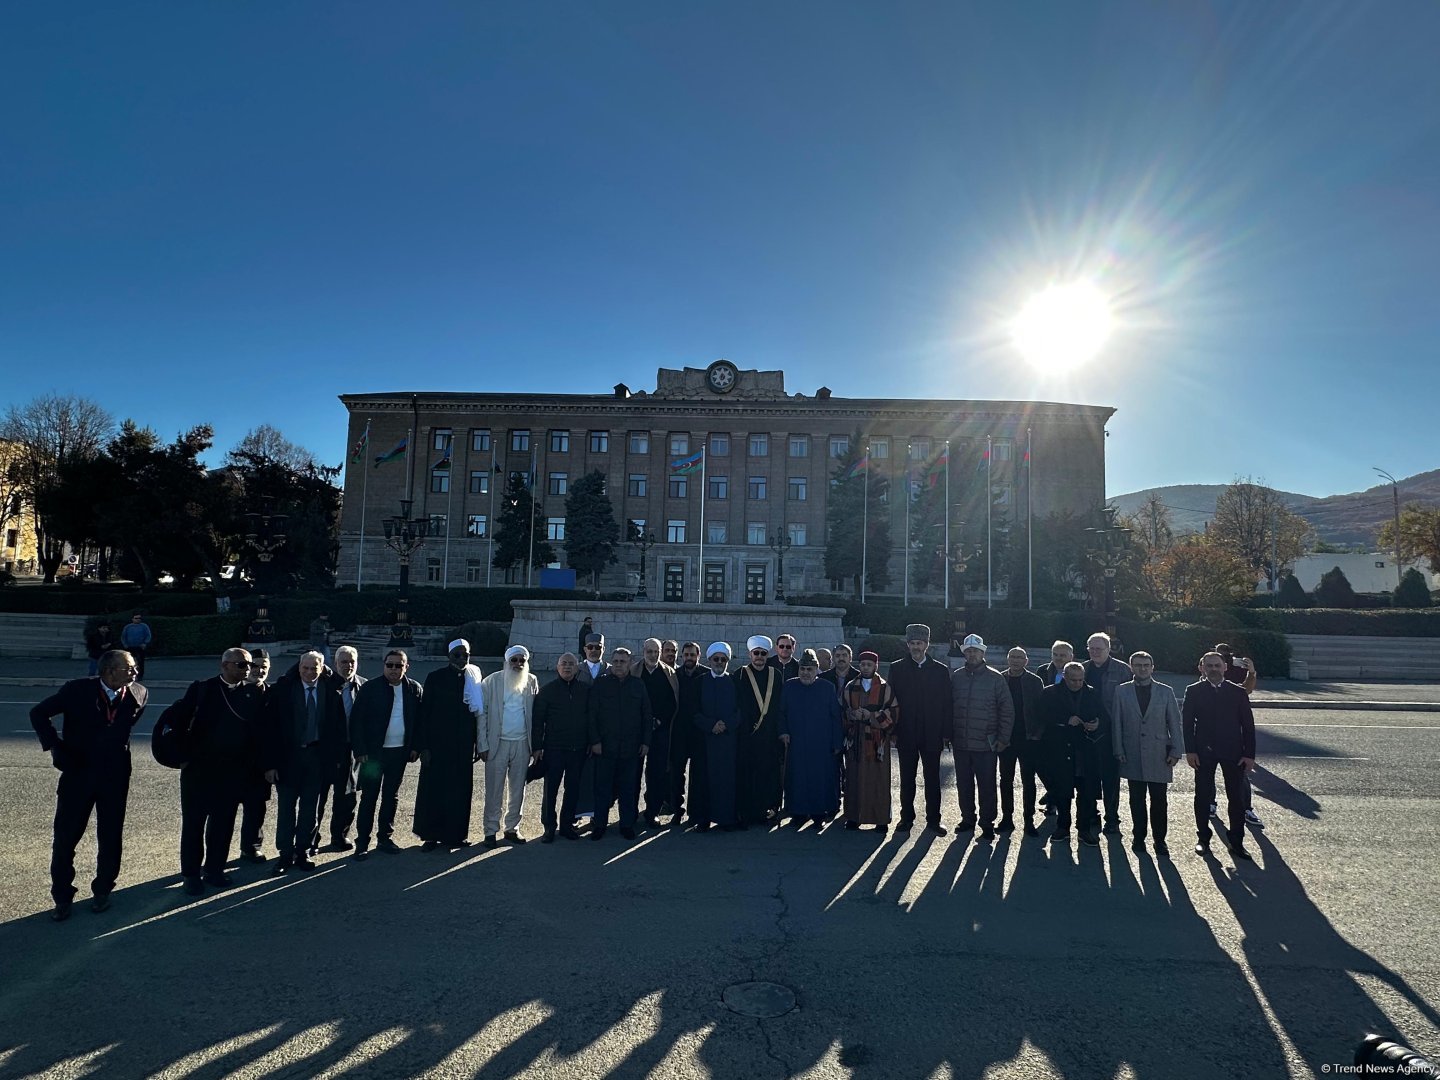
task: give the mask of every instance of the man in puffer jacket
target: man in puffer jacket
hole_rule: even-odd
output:
[[[1003,673],[985,664],[986,646],[981,636],[971,634],[962,643],[966,663],[951,675],[953,708],[952,742],[961,816],[958,832],[972,832],[976,825],[976,788],[978,784],[979,822],[982,842],[993,841],[997,802],[996,772],[998,756],[1010,743],[1013,725],[1013,704]]]

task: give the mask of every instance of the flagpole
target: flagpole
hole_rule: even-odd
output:
[[[987,434],[986,465],[987,530],[986,548],[987,562],[987,610],[993,606],[993,539],[992,528],[993,490],[991,481],[993,465],[993,437]]]
[[[1032,458],[1032,436],[1031,429],[1027,427],[1027,444],[1025,465],[1027,534],[1028,607],[1033,610],[1034,602],[1033,571],[1033,543],[1032,482],[1033,463]]]
[[[860,585],[860,602],[865,604],[866,596],[866,578],[868,567],[868,493],[870,468],[868,459],[870,447],[866,444],[864,453],[865,471],[863,503],[862,508],[862,569]]]
[[[945,452],[946,458],[944,508],[945,517],[944,528],[944,606],[948,612],[950,605],[950,519],[951,515],[950,504],[950,442],[947,438],[945,442]]]
[[[527,560],[527,569],[526,588],[531,587],[534,553],[535,523],[534,519],[535,509],[536,471],[537,467],[536,448],[532,437],[532,466],[530,473],[529,492],[531,496],[532,503],[529,514],[529,550]]]
[[[452,504],[454,483],[453,434],[447,438],[447,444],[445,453],[448,464],[446,530],[444,541],[442,576],[442,589],[448,589],[448,565],[450,545]]]
[[[487,481],[490,497],[486,531],[489,551],[487,559],[486,572],[486,587],[490,588],[493,565],[495,522],[494,512],[495,498],[495,489],[497,485],[497,461],[494,435],[492,431],[491,435],[492,453],[492,461]]]
[[[903,572],[904,576],[903,595],[903,603],[908,606],[910,546],[910,522],[912,495],[911,472],[912,464],[911,446],[907,443],[905,479],[906,514],[905,523]]]
[[[703,596],[705,524],[706,475],[708,438],[707,434],[701,448],[701,482],[699,508],[699,552],[697,570],[697,603],[703,603]]]
[[[361,445],[360,462],[362,470],[362,505],[357,563],[357,594],[361,591],[362,587],[366,513],[368,498],[368,485],[370,433],[371,419],[367,418],[367,422]]]

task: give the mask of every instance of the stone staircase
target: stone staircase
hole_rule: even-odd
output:
[[[0,656],[38,658],[82,659],[88,656],[84,642],[85,616],[70,616],[12,613],[0,614]]]
[[[1286,635],[1292,650],[1292,660],[1308,664],[1309,679],[1318,681],[1383,680],[1440,681],[1440,638],[1350,637],[1307,635]]]

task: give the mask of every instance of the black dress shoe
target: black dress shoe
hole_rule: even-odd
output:
[[[110,893],[109,892],[94,895],[91,902],[91,910],[95,913],[101,913],[108,910],[111,905]]]
[[[391,838],[387,837],[380,840],[377,845],[377,850],[387,853],[394,854],[400,853],[401,849]]]
[[[1249,862],[1253,862],[1253,857],[1243,845],[1235,845],[1231,847],[1231,854],[1236,859]]]
[[[1051,842],[1068,842],[1071,837],[1071,831],[1068,827],[1061,829],[1057,829],[1052,834],[1050,838]]]
[[[660,825],[659,817],[655,814],[646,813],[643,819],[646,825],[651,828],[658,828]]]
[[[700,832],[706,832],[710,831],[712,827],[712,823],[705,821],[701,821],[696,824],[695,831]]]
[[[296,860],[292,865],[296,869],[307,872],[316,869],[316,864],[307,858],[301,858]]]
[[[590,833],[590,840],[595,841],[601,840],[604,836],[606,830],[604,827],[599,829],[593,829]]]
[[[275,865],[272,871],[272,875],[277,876],[282,876],[288,873],[292,865],[288,861],[280,860]],[[203,891],[203,885],[200,890]],[[189,891],[188,885],[186,890]]]
[[[541,838],[541,842],[544,844],[550,844],[554,843],[556,835],[556,830],[552,828],[545,829]]]
[[[441,846],[440,842],[435,840],[427,840],[422,845],[421,851],[426,852],[432,852],[438,850]]]
[[[219,875],[206,875],[203,879],[204,883],[214,888],[227,888],[234,885],[234,880],[229,874],[221,874]]]
[[[504,833],[506,843],[513,845],[522,845],[526,843],[527,839],[519,836],[518,832],[514,830],[509,830]]]
[[[944,836],[948,834],[948,830],[938,822],[927,824],[926,831],[940,836]]]
[[[619,830],[621,836],[627,840],[634,840],[636,836],[635,829],[628,827],[621,827]]]
[[[73,900],[68,900],[56,903],[50,915],[51,921],[62,922],[70,917],[73,905]]]
[[[1167,844],[1161,840],[1155,840],[1153,845],[1156,855],[1162,857],[1168,857],[1169,851]]]
[[[486,836],[482,843],[485,848],[490,849],[498,848],[499,844],[499,838],[495,835]]]
[[[1084,830],[1080,832],[1080,841],[1087,846],[1098,847],[1099,843],[1098,834],[1093,830]]]
[[[1209,842],[1197,842],[1194,848],[1194,853],[1198,856],[1208,858],[1212,856],[1211,848]]]
[[[915,823],[913,819],[902,818],[897,826],[897,831],[909,831],[913,829]]]
[[[976,819],[962,819],[956,830],[958,832],[973,832],[976,826]]]
[[[322,852],[344,852],[352,850],[355,845],[342,838],[333,840],[318,850]]]
[[[573,827],[567,827],[559,830],[559,835],[568,840],[580,840],[579,832]]]
[[[995,838],[995,831],[993,827],[986,825],[981,831],[978,840],[981,843],[988,844],[993,842]]]
[[[459,849],[465,849],[472,846],[472,842],[467,838],[463,838],[452,842],[446,846],[452,850]]]
[[[1145,850],[1145,846],[1143,838],[1133,838],[1130,846],[1133,851],[1138,854],[1142,854]]]
[[[357,848],[354,854],[354,859],[361,861],[367,860],[369,856],[369,851],[365,848]]]
[[[1013,819],[1008,816],[1004,817],[996,828],[996,831],[1003,833],[1009,833],[1014,831],[1015,827]]]
[[[1119,835],[1121,831],[1119,824],[1114,822],[1106,824],[1101,831],[1107,835]]]
[[[1023,834],[1028,837],[1033,837],[1038,836],[1038,829],[1031,823],[1027,822],[1023,829]]]
[[[263,855],[260,851],[254,848],[250,848],[242,851],[240,858],[244,861],[252,863],[262,864],[268,861],[267,857]]]

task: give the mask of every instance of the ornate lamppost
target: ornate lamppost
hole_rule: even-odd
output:
[[[1113,641],[1116,637],[1115,577],[1118,567],[1123,564],[1132,531],[1115,523],[1120,508],[1114,504],[1101,507],[1103,525],[1085,529],[1091,539],[1095,560],[1102,569],[1105,581],[1104,606],[1105,631]]]
[[[963,533],[964,522],[956,522],[956,532],[960,537],[958,544],[948,554],[946,571],[959,579],[955,593],[958,602],[953,607],[951,643],[952,655],[958,653],[961,644],[968,633],[966,610],[966,588],[963,577],[967,570],[970,561],[979,557],[982,552],[981,547],[968,548]]]
[[[243,538],[254,551],[261,566],[257,568],[257,584],[261,584],[265,575],[264,568],[272,559],[275,552],[287,542],[285,531],[289,515],[273,513],[273,497],[263,497],[260,502],[260,510],[246,513],[247,527]],[[247,631],[249,642],[269,642],[275,640],[275,629],[268,615],[268,599],[263,593],[257,596],[257,612]]]
[[[409,618],[408,601],[409,573],[411,556],[424,544],[430,533],[430,522],[428,518],[415,519],[411,517],[414,500],[404,499],[400,501],[400,514],[383,520],[384,541],[399,557],[399,582],[396,605],[396,615],[389,643],[390,648],[410,648],[414,645],[413,632]]]
[[[648,600],[647,583],[647,571],[646,556],[649,549],[655,545],[657,541],[653,531],[642,531],[633,529],[630,541],[639,549],[639,580],[635,596],[637,600]]]
[[[786,598],[784,592],[784,555],[793,547],[793,542],[786,529],[782,527],[768,541],[770,548],[777,554],[777,566],[774,599],[778,602],[784,602]]]

